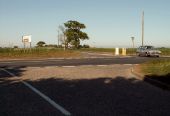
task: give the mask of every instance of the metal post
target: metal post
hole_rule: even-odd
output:
[[[134,48],[134,37],[131,37],[133,46],[133,50]]]
[[[134,42],[134,37],[131,37],[132,41],[133,48],[132,52],[134,53],[135,52],[134,45],[135,47]]]
[[[32,46],[31,41],[30,44],[30,51],[31,53]]]
[[[24,43],[24,50],[26,46],[25,43],[24,41]]]
[[[142,17],[142,47],[144,44],[144,12],[143,10]]]
[[[23,41],[24,45],[24,54],[26,50],[26,43],[24,42]]]
[[[31,41],[30,43],[30,50],[32,48]]]

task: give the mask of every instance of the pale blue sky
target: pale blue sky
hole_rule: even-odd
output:
[[[10,46],[17,45],[22,46],[21,36],[26,35],[32,35],[32,39],[33,45],[41,40],[46,42],[48,44],[57,44],[57,30],[58,26],[69,20],[76,20],[86,25],[88,29],[82,30],[87,32],[90,38],[89,40],[83,42],[92,46],[101,47],[132,47],[131,36],[135,36],[135,45],[137,46],[141,45],[141,19],[143,9],[145,14],[145,34],[144,43],[148,45],[154,45],[158,47],[170,47],[170,0],[0,0],[0,46]]]

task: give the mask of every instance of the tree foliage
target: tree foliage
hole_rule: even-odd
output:
[[[84,40],[89,39],[88,35],[84,32],[81,31],[81,30],[86,28],[87,27],[83,24],[77,21],[73,21],[71,20],[65,23],[64,24],[65,28],[66,26],[65,34],[67,38],[67,42],[74,46],[75,48],[79,48],[80,42],[82,40]]]
[[[46,43],[43,41],[39,41],[36,45],[39,47],[43,47]]]

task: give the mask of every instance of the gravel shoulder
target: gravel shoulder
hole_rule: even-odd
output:
[[[22,69],[25,70],[22,75],[22,79],[27,80],[37,80],[41,79],[56,78],[62,78],[67,80],[80,79],[87,79],[102,78],[104,77],[115,78],[119,76],[124,77],[130,78],[131,70],[131,65],[103,65],[95,66],[91,65],[93,66],[84,66],[66,67],[57,67],[53,66],[49,67],[30,67]]]

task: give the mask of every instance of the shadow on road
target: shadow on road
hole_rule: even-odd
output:
[[[22,75],[25,70],[21,69],[26,67],[23,66],[21,67],[22,66],[18,67],[13,67],[5,66],[1,66],[0,69],[0,88],[1,86],[0,90],[3,90],[3,86],[11,86],[9,85],[14,84],[15,81],[17,85],[18,82],[15,80],[19,79],[17,77],[23,76]],[[9,74],[10,73],[12,74]]]
[[[170,93],[167,92],[152,86],[142,81],[137,80],[132,78],[133,79],[125,79],[125,77],[116,77],[115,79],[104,77],[99,77],[101,78],[91,79],[69,80],[60,79],[52,78],[43,80],[35,81],[29,81],[33,86],[37,88],[45,94],[61,105],[68,110],[74,115],[90,116],[94,115],[101,116],[118,116],[116,115],[125,116],[154,116],[170,115],[169,109],[170,107]]]
[[[164,91],[160,89],[142,81],[133,78],[127,79],[124,77],[109,78],[107,77],[99,77],[95,79],[80,79],[66,80],[62,78],[50,77],[52,78],[38,80],[34,81],[28,80],[26,81],[46,95],[69,111],[74,116],[127,116],[161,116],[170,115],[169,109],[170,107],[170,94],[168,91]],[[40,115],[45,116],[54,116],[52,115],[62,116],[62,114],[60,113],[49,104],[40,97],[25,86],[19,82],[13,82],[13,80],[0,80],[0,115],[16,116],[20,115],[29,116],[36,116]],[[24,71],[22,68],[24,67],[16,67],[13,69],[6,67],[2,67],[7,70],[13,73],[17,76],[20,77]],[[0,74],[5,78],[12,76]]]
[[[153,85],[163,89],[166,90],[170,90],[170,73],[166,75],[160,75],[162,76],[156,75],[146,75],[144,79],[144,81],[149,83]]]
[[[0,116],[52,116],[52,115],[56,116],[60,116],[60,113],[48,103],[45,101],[23,84],[19,79],[23,74],[24,71],[27,71],[22,69],[26,67],[23,66],[21,67],[14,67],[2,66],[4,67],[0,67],[1,71],[0,69]],[[12,73],[12,75],[8,73],[8,72]]]
[[[15,76],[19,77],[23,75],[21,74],[26,70],[21,69],[26,67],[24,66],[11,67],[9,66],[4,66],[0,67],[0,78],[6,78],[15,77],[13,76],[16,75]],[[12,75],[8,73],[8,72],[9,72],[15,75]]]

